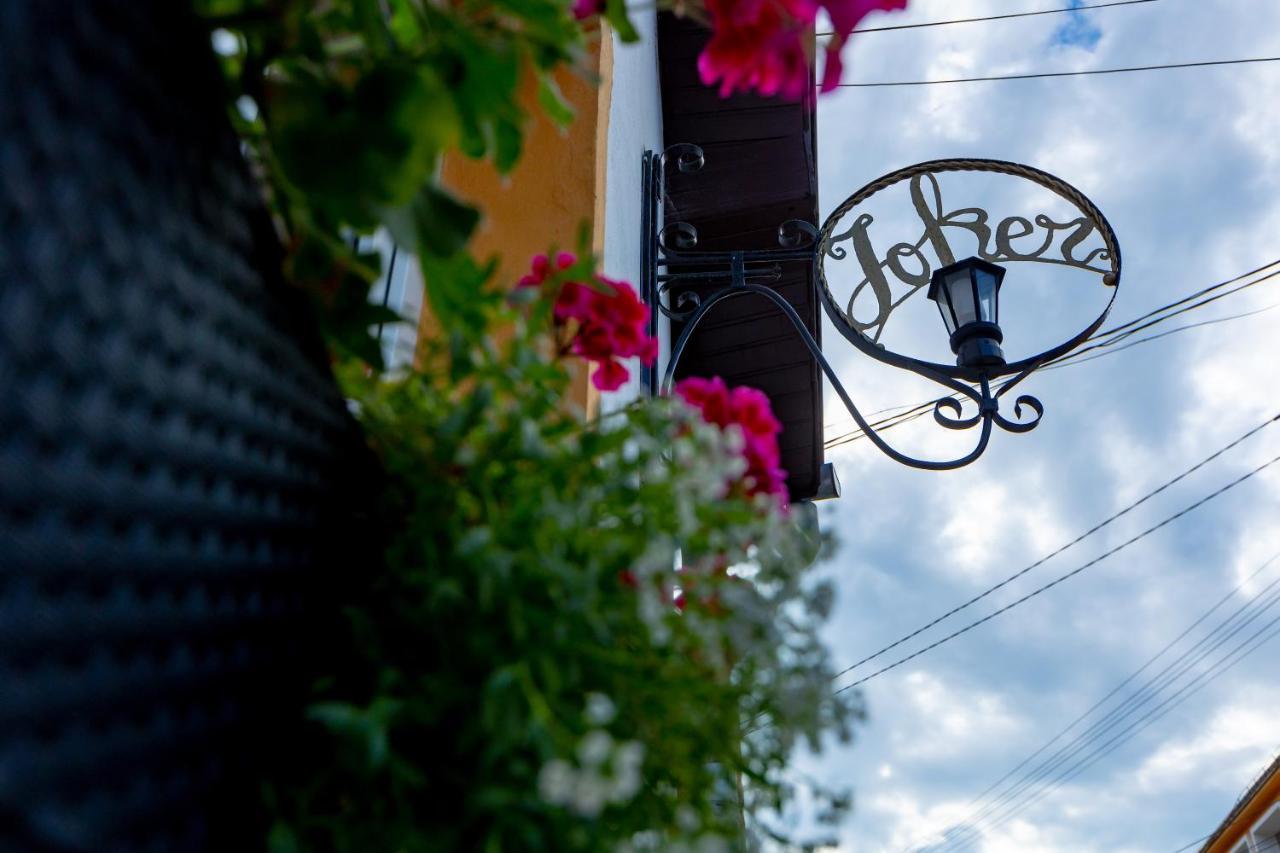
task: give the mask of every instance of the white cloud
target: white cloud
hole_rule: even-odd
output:
[[[962,471],[936,475],[904,469],[861,440],[832,454],[846,497],[823,510],[824,523],[838,530],[846,547],[824,571],[841,583],[842,595],[829,637],[846,665],[923,624],[993,581],[1013,573],[1278,411],[1274,391],[1280,355],[1279,310],[1189,331],[1078,367],[1031,376],[1023,385],[1047,406],[1043,425],[1027,436],[996,434],[984,459]],[[894,89],[849,89],[819,104],[821,203],[828,210],[878,174],[936,157],[987,156],[1043,167],[1077,186],[1102,208],[1120,235],[1127,269],[1112,320],[1122,321],[1280,256],[1280,64],[1050,80]],[[833,750],[806,766],[812,773],[855,788],[856,810],[843,835],[845,851],[897,850],[966,816],[969,800],[1118,683],[1280,548],[1280,473],[1250,481],[1060,587],[865,687],[871,718],[854,748]],[[981,851],[1169,851],[1209,831],[1280,741],[1272,648],[1264,648],[1098,764],[984,839]],[[1061,15],[879,34],[855,40],[850,78],[884,81],[1280,55],[1280,2],[1239,0],[1231,3],[1151,3],[1090,13],[1103,36],[1092,52],[1049,47]],[[854,673],[860,676],[926,644],[1114,545],[1280,452],[1278,424],[1030,576]],[[871,363],[827,328],[826,348],[857,402],[867,410],[937,397],[938,388]],[[974,438],[938,429],[927,416],[884,436],[913,455],[941,457]],[[1280,303],[1279,278],[1186,316],[1188,323]],[[989,0],[956,0],[942,6],[917,2],[895,24],[993,13]],[[834,396],[826,402],[829,423],[845,415]],[[1145,817],[1141,833],[1131,830],[1135,813]]]
[[[979,752],[994,739],[1010,737],[1019,734],[1023,724],[1008,708],[1003,698],[997,693],[959,687],[936,675],[925,671],[914,671],[903,677],[901,690],[905,699],[906,711],[914,724],[912,731],[895,733],[898,754],[905,759],[926,759],[931,762],[950,760]]]
[[[1190,783],[1201,788],[1236,792],[1264,766],[1268,758],[1280,748],[1280,717],[1275,710],[1280,699],[1280,689],[1255,687],[1247,690],[1235,701],[1218,708],[1194,734],[1172,738],[1143,761],[1135,774],[1138,784],[1148,791],[1161,793]]]
[[[1021,567],[1011,565],[1010,558],[1027,553],[1044,554],[1065,543],[1070,538],[1060,523],[1053,504],[1042,487],[1038,468],[1002,481],[992,478],[942,489],[936,510],[941,522],[936,536],[944,558],[938,567],[944,571],[957,570],[969,579],[986,583],[1009,574],[1012,569]]]

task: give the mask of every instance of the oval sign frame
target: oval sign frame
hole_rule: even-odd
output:
[[[922,162],[885,175],[866,185],[849,197],[828,216],[818,234],[815,264],[820,297],[829,318],[840,333],[861,351],[879,361],[936,379],[940,376],[973,382],[1020,374],[1006,388],[1045,363],[1074,350],[1096,332],[1107,318],[1118,294],[1122,268],[1119,242],[1109,222],[1089,198],[1066,182],[1044,171],[1018,163],[988,159],[955,158]],[[845,250],[833,251],[831,238],[836,226],[851,210],[887,188],[920,175],[949,172],[986,172],[1010,175],[1028,180],[1052,192],[1072,204],[1098,229],[1110,257],[1111,271],[1103,276],[1103,285],[1112,289],[1110,299],[1096,319],[1074,337],[1036,355],[993,368],[969,368],[921,360],[885,349],[853,326],[845,312],[839,307],[827,281],[825,262],[828,254],[837,260],[847,256]]]

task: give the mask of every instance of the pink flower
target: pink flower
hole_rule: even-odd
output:
[[[874,11],[887,11],[902,10],[906,8],[908,0],[820,0],[830,17],[835,34],[826,45],[826,61],[821,89],[824,94],[838,87],[843,70],[843,65],[840,54],[844,44],[865,16]]]
[[[688,404],[699,410],[704,420],[723,429],[735,424],[740,428],[744,439],[743,456],[748,465],[741,482],[747,495],[768,494],[776,497],[780,505],[785,506],[787,501],[786,472],[781,468],[778,441],[781,424],[773,413],[767,396],[757,389],[741,386],[730,390],[721,377],[703,378],[691,377],[676,384],[675,393]]]
[[[719,81],[720,96],[727,97],[737,91],[755,91],[767,96],[779,94],[792,99],[801,98],[809,84],[809,57],[806,51],[807,38],[819,8],[813,0],[706,0],[706,9],[712,22],[712,36],[698,59],[699,76],[706,85]]]
[[[650,311],[628,283],[596,275],[598,289],[575,281],[566,281],[561,284],[553,309],[553,318],[558,326],[567,327],[572,321],[574,334],[568,345],[569,352],[597,364],[591,378],[594,386],[603,391],[615,391],[628,380],[630,373],[620,360],[636,356],[646,365],[652,364],[658,355],[658,341],[647,334]],[[530,273],[520,279],[519,286],[543,286],[553,275],[552,263],[545,255],[533,257]],[[560,253],[555,260],[555,272],[561,272],[576,264],[576,257],[568,253]]]
[[[725,429],[732,421],[732,410],[729,391],[722,378],[717,376],[709,379],[694,377],[686,378],[675,385],[675,393],[687,403],[700,411],[704,420]]]
[[[906,9],[908,0],[821,0],[822,5],[826,10],[831,20],[834,30],[843,37],[854,31],[864,17],[874,11],[890,11]]]
[[[773,414],[768,396],[757,389],[746,386],[740,386],[733,389],[731,397],[733,409],[737,416],[737,421],[748,435],[760,437],[776,436],[781,429],[781,424]]]
[[[827,46],[822,91],[829,92],[837,86],[843,70],[840,52],[847,39],[864,17],[872,11],[904,9],[908,0],[706,0],[705,6],[712,23],[712,35],[698,60],[699,75],[706,85],[719,84],[720,95],[725,98],[737,91],[754,91],[766,96],[780,95],[794,100],[802,97],[809,87],[812,58],[809,48],[812,31],[819,9],[826,9],[836,32]]]
[[[606,5],[605,0],[574,0],[572,8],[572,12],[575,18],[579,20],[583,20],[604,13]]]
[[[546,255],[538,254],[531,259],[531,272],[520,279],[517,285],[522,287],[539,286],[545,282],[551,275],[553,271],[551,262]],[[559,252],[555,260],[555,272],[559,272],[573,265],[577,260],[574,254],[566,252]]]
[[[618,361],[612,359],[600,360],[596,369],[591,378],[594,385],[601,391],[615,391],[625,383],[629,377],[629,371]]]

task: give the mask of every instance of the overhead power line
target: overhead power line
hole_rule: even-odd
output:
[[[1184,853],[1198,846],[1209,839],[1210,835],[1206,835],[1177,849],[1174,853]]]
[[[1156,674],[1137,686],[1113,708],[1072,740],[1036,766],[1026,772],[1003,792],[992,797],[1012,777],[1101,708],[1176,646],[1280,558],[1280,553],[1275,553],[1180,633],[1087,710],[971,800],[965,817],[951,825],[960,831],[947,837],[946,845],[959,844],[963,847],[978,835],[985,821],[988,831],[1005,823],[1015,812],[994,822],[988,817],[1026,791],[1028,787],[1080,752],[1118,722],[1161,693],[1206,656],[1280,601],[1280,592],[1271,592],[1280,582],[1280,574],[1248,599]],[[1165,677],[1181,663],[1188,664],[1169,678]],[[1244,620],[1239,619],[1251,610],[1255,611]],[[1212,647],[1202,651],[1211,642]]]
[[[1248,480],[1280,461],[1280,456],[1276,456],[1143,531],[1091,560],[1043,585],[1010,603],[922,648],[891,663],[835,691],[838,694],[861,685],[929,652],[950,641],[957,638],[1053,588],[1152,534]],[[1269,423],[1280,419],[1280,415],[1276,415]]]
[[[1178,308],[1223,288],[1242,281],[1247,278],[1271,270],[1280,265],[1280,257],[1234,277],[1203,288],[1173,302],[1150,311],[1125,323],[1105,329],[1094,337],[1106,337],[1128,329],[1140,323],[1174,308]],[[1268,273],[1263,279],[1272,277],[1277,273],[1273,271]]]
[[[1218,300],[1263,283],[1280,278],[1280,258],[1260,267],[1207,287],[1113,327],[1102,330],[1090,338],[1088,345],[1051,362],[1042,369],[1053,369],[1086,362],[1176,333],[1215,323],[1242,319],[1268,311],[1274,306],[1199,323],[1188,324],[1163,333],[1147,336],[1116,347],[1133,335],[1189,312],[1203,308]],[[917,419],[930,413],[936,401],[930,400],[912,406],[903,404],[873,413],[890,415],[870,425],[881,432]],[[865,436],[859,428],[827,440],[824,445],[828,450],[857,440]],[[1100,349],[1108,349],[1105,353],[1088,355]]]
[[[1257,285],[1280,277],[1280,258],[1253,270],[1207,287],[1116,326],[1102,330],[1089,339],[1089,345],[1059,358],[1047,365],[1045,369],[1053,369],[1070,364],[1083,363],[1093,359],[1081,357],[1095,350],[1114,346],[1136,333],[1160,324],[1182,314],[1201,309],[1217,300]],[[934,400],[913,405],[901,405],[873,413],[878,415],[907,409],[871,424],[882,431],[925,415],[933,408]],[[863,437],[859,428],[825,442],[828,449]],[[1165,335],[1153,335],[1134,342],[1120,349],[1158,339]],[[1254,279],[1224,292],[1215,293],[1260,273],[1266,273]],[[1241,319],[1262,312],[1256,311],[1234,315],[1221,321]],[[1199,327],[1203,324],[1191,324],[1174,331],[1183,331]]]
[[[965,818],[952,823],[951,827],[960,829],[959,833],[948,837],[947,844],[964,843],[964,833],[977,833],[979,824],[1004,800],[1035,778],[1058,757],[1098,731],[1099,726],[1113,719],[1138,697],[1155,695],[1151,688],[1174,667],[1187,659],[1223,631],[1280,583],[1280,574],[1252,596],[1208,633],[1144,683],[1134,688],[1120,703],[1065,746],[1024,774],[1006,790],[991,798],[1007,782],[1110,701],[1174,648],[1280,558],[1278,553],[1273,555],[1223,596],[1138,668],[1031,754],[970,800]],[[1272,605],[1278,596],[1272,596]],[[914,843],[907,849],[915,849]]]
[[[1181,332],[1255,316],[1268,312],[1280,307],[1280,302],[1255,310],[1208,320],[1187,324],[1156,334],[1137,339],[1124,345],[1100,353],[1096,353],[1085,358],[1074,359],[1068,362],[1049,365],[1045,369],[1055,369],[1088,362],[1124,351],[1141,344],[1151,342]]]
[[[1222,597],[1142,665],[1113,688],[1109,692],[1050,739],[977,795],[970,803],[971,808],[977,806],[1007,781],[1091,715],[1103,706],[1209,618],[1256,577],[1271,566],[1280,554],[1276,554],[1266,561],[1261,566]],[[1280,578],[1278,578],[1257,595],[1268,592]],[[972,818],[966,818],[965,823]]]
[[[1202,308],[1226,297],[1280,276],[1279,268],[1230,289],[1206,295],[1220,290],[1260,271],[1256,270],[1239,277],[1219,284],[1172,304],[1162,307],[1122,325],[1104,331],[1091,338],[1091,344],[1055,360],[1054,364],[1078,359],[1085,354],[1100,348],[1113,346],[1140,332],[1180,315]]]
[[[1041,79],[1130,73],[1260,63],[1280,62],[1280,57],[1250,58],[1206,61],[1061,72],[1042,72],[1036,73],[910,81],[890,81],[839,83],[838,87],[853,88],[901,87],[1017,80]]]
[[[1074,760],[1145,705],[1153,701],[1239,632],[1280,603],[1280,590],[1272,591],[1280,582],[1279,575],[1206,634],[1133,691],[1116,706],[993,799],[988,796],[1013,775],[1091,715],[1170,650],[1276,560],[1279,554],[1270,558],[1123,682],[1039,749],[973,800],[973,805],[988,799],[987,804],[961,821],[961,832],[948,838],[948,844],[966,844],[978,835],[984,822],[988,830],[997,828],[1049,794],[1053,790],[1107,755],[1135,733],[1142,730],[1244,658],[1226,664],[1228,659],[1280,622],[1277,617],[1165,699],[1079,762]],[[1044,781],[1056,771],[1058,775],[1054,780]]]
[[[944,20],[939,21],[860,28],[854,31],[853,35],[865,33],[905,30],[991,21],[1085,11],[1113,7],[1135,5],[1156,2],[1156,0],[1112,0],[1114,1],[1074,7],[1064,7],[1045,10],[1018,12],[987,16]],[[818,37],[828,37],[836,34],[832,32],[817,33]]]
[[[989,825],[989,829],[998,828],[1047,796],[1113,752],[1135,735],[1163,717],[1218,678],[1224,675],[1249,656],[1280,635],[1280,616],[1276,616],[1165,699],[1132,722],[1106,742],[1052,780],[1036,794],[1007,809],[1003,815]],[[1214,645],[1216,649],[1280,600],[1280,595],[1273,595],[1265,606],[1250,616]],[[961,849],[968,846],[973,839],[961,841]],[[1113,728],[1123,717],[1106,728]],[[1087,743],[1077,753],[1088,747]]]
[[[1053,558],[1063,553],[1184,479],[1269,426],[1280,420],[1280,413],[1247,431],[1174,477],[1168,480],[1065,544],[1031,564],[929,622],[849,666],[835,675],[836,679],[881,656],[916,637],[945,620],[979,602]]]

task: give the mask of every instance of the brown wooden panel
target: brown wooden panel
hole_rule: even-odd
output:
[[[706,156],[705,166],[695,174],[670,170],[665,220],[685,220],[699,229],[699,251],[725,251],[777,248],[777,226],[790,218],[817,224],[817,187],[812,97],[801,103],[743,94],[724,99],[700,82],[695,62],[708,33],[692,22],[665,13],[660,17],[659,50],[663,95],[665,144],[690,143],[701,146]],[[731,385],[749,384],[767,393],[783,426],[780,446],[793,500],[816,494],[823,457],[821,378],[815,361],[786,317],[765,298],[748,296],[719,303],[693,334],[676,376],[721,376]],[[784,265],[777,280],[766,283],[795,308],[813,337],[820,337],[819,306],[811,269],[795,263]],[[673,298],[688,289],[706,295],[729,283],[720,279],[672,287]],[[683,326],[675,322],[673,332],[678,335]]]

